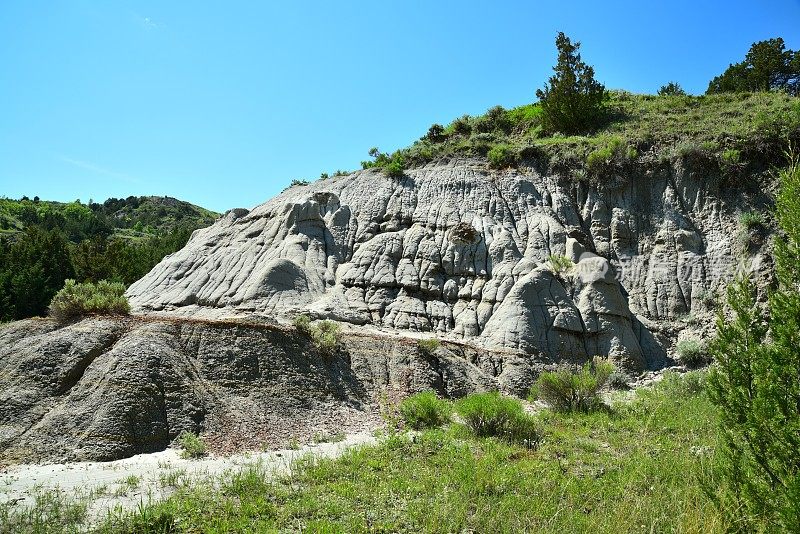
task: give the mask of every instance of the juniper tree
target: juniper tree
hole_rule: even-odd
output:
[[[541,104],[543,125],[545,129],[570,134],[578,133],[588,130],[597,125],[602,116],[605,87],[594,79],[594,69],[582,61],[579,51],[580,42],[573,43],[563,32],[559,32],[555,42],[558,52],[558,60],[554,69],[555,73],[543,89],[537,90],[536,94]]]
[[[728,305],[733,313],[729,319],[720,313],[717,323],[718,334],[710,349],[717,363],[709,378],[709,392],[713,401],[721,408],[722,430],[725,442],[725,475],[733,491],[737,506],[729,512],[743,529],[757,531],[790,530],[800,524],[800,349],[800,214],[800,164],[795,157],[789,169],[781,172],[781,185],[776,204],[776,216],[780,231],[774,249],[777,287],[769,297],[767,310],[761,311],[755,301],[753,284],[744,276],[728,289]]]

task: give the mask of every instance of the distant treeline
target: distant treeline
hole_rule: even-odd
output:
[[[38,198],[16,200],[0,199],[0,226],[4,231],[0,235],[0,320],[12,320],[45,314],[53,296],[69,278],[82,282],[115,281],[129,285],[143,276],[165,256],[183,247],[195,229],[210,224],[216,214],[177,200],[154,197],[131,197],[127,199],[111,199],[101,204],[39,202]]]

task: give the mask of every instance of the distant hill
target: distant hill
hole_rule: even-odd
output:
[[[170,197],[148,196],[138,197],[130,196],[126,198],[110,198],[102,203],[82,203],[78,201],[67,203],[39,200],[39,197],[15,199],[0,198],[0,235],[7,235],[22,231],[32,225],[65,229],[71,241],[78,242],[85,238],[100,234],[106,237],[110,236],[139,239],[157,235],[165,235],[182,228],[200,228],[212,224],[219,214],[187,202]]]
[[[63,286],[65,279],[85,281],[113,280],[128,285],[143,276],[167,255],[183,247],[194,230],[211,225],[220,214],[170,197],[131,197],[121,199],[111,198],[102,203],[56,202],[24,197],[19,200],[0,198],[0,321],[45,314],[51,297]]]

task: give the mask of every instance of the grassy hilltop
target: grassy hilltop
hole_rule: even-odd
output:
[[[487,158],[492,166],[500,168],[525,163],[553,172],[564,172],[578,178],[588,178],[613,169],[644,163],[659,163],[690,155],[700,157],[724,171],[733,168],[745,169],[749,165],[761,166],[771,161],[785,148],[787,139],[800,139],[800,99],[780,92],[726,93],[697,96],[685,95],[638,95],[623,91],[609,91],[604,102],[604,119],[597,127],[582,135],[564,135],[545,132],[542,123],[542,106],[536,103],[509,109],[497,106],[478,116],[462,116],[447,125],[432,125],[427,134],[408,147],[363,163],[364,167],[379,166],[387,168],[393,163],[409,168],[438,160],[465,157]]]

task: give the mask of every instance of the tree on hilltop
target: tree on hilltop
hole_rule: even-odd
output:
[[[781,37],[753,43],[743,62],[729,65],[723,74],[716,77],[710,82],[707,90],[707,94],[729,92],[764,92],[772,90],[784,90],[793,95],[800,95],[800,51],[787,50]]]
[[[555,73],[543,89],[537,90],[536,94],[540,102],[543,112],[542,116],[544,128],[550,131],[557,131],[568,134],[582,133],[597,125],[602,117],[605,86],[594,79],[594,69],[582,61],[579,51],[580,42],[573,43],[563,32],[559,32],[555,42],[558,52],[558,60],[554,69]]]

